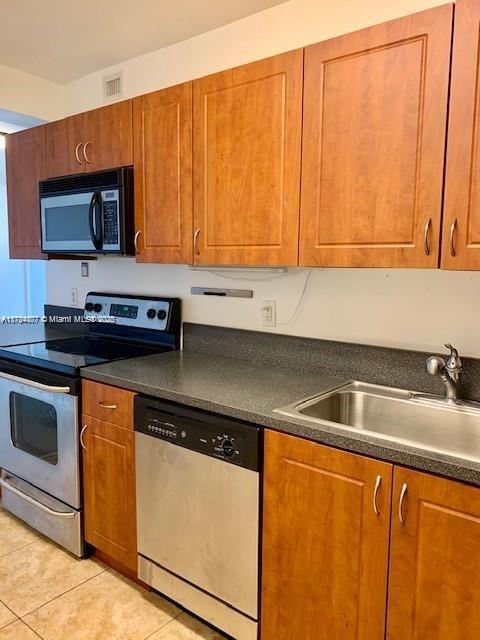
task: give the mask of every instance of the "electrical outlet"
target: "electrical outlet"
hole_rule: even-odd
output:
[[[70,298],[70,302],[72,306],[77,307],[78,305],[78,290],[77,288],[73,288],[71,289]]]
[[[272,327],[276,326],[276,301],[263,301],[261,310],[262,318],[262,325],[265,326]]]

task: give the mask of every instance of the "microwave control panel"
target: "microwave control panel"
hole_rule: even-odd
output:
[[[104,200],[103,205],[104,231],[104,245],[118,245],[119,241],[119,232],[118,209],[118,201],[116,200]]]

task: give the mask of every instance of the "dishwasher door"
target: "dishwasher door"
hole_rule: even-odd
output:
[[[168,442],[136,432],[137,504],[138,551],[141,555],[251,617],[257,620],[258,608],[259,503],[259,473]]]

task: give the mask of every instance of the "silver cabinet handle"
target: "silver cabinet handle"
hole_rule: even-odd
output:
[[[408,488],[407,483],[404,483],[402,486],[399,500],[398,515],[400,523],[403,525],[405,524],[405,521],[403,513],[403,505],[404,501]]]
[[[378,508],[377,501],[378,492],[381,484],[381,476],[377,474],[373,495],[373,508],[375,515],[379,516],[380,512]]]
[[[31,380],[22,378],[9,374],[1,372],[0,374],[0,378],[2,378],[19,384],[23,384],[34,388],[43,391],[51,393],[63,393],[65,394],[70,392],[70,387],[51,386],[47,385]]]
[[[142,232],[142,230],[138,230],[135,234],[134,239],[134,245],[135,251],[136,253],[140,253],[140,251],[138,245],[138,239],[139,237]]]
[[[200,232],[200,228],[197,228],[194,233],[194,251],[195,255],[200,255],[200,251],[198,245],[198,240]]]
[[[99,406],[106,409],[112,409],[112,410],[117,408],[117,405],[115,404],[108,404],[101,401],[99,401]]]
[[[84,443],[83,436],[88,426],[88,424],[85,424],[82,429],[80,435],[80,442],[82,449],[87,450],[87,449]]]
[[[91,161],[87,154],[87,149],[91,144],[89,140],[87,143],[83,145],[83,155],[87,164],[90,164],[91,162]]]
[[[452,222],[450,229],[450,255],[453,257],[457,256],[456,255],[455,240],[455,233],[457,226],[457,219],[456,216]]]
[[[432,217],[428,218],[428,219],[425,224],[424,233],[424,251],[427,256],[430,254],[429,237],[429,232],[431,227],[432,221]]]
[[[75,156],[77,161],[81,166],[83,163],[79,155],[79,151],[82,144],[80,141],[76,146],[75,151]]]
[[[43,511],[53,516],[63,518],[74,518],[76,514],[75,512],[59,512],[49,508],[45,505],[19,490],[19,489],[15,487],[2,478],[0,481],[0,485],[9,491]]]

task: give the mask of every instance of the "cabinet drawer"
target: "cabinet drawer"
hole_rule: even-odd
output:
[[[133,430],[133,401],[135,394],[132,392],[107,385],[85,380],[82,382],[83,398],[83,413],[101,420],[109,422],[118,426]]]

